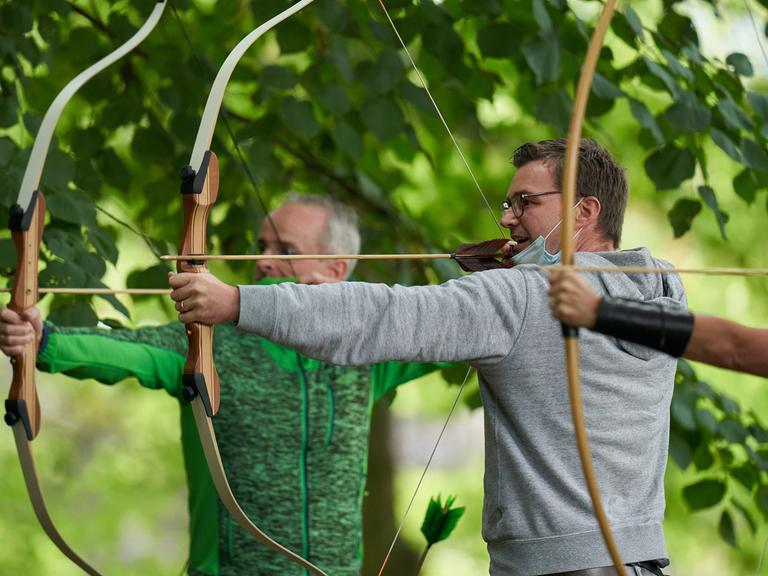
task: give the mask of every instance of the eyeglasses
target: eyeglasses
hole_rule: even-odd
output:
[[[522,217],[524,213],[528,198],[558,194],[562,191],[547,191],[549,192],[531,193],[521,193],[515,194],[501,202],[500,207],[503,214],[507,211],[511,209],[514,216],[518,218]]]

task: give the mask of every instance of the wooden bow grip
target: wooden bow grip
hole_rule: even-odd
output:
[[[184,166],[181,175],[181,193],[183,197],[184,225],[180,247],[180,254],[193,256],[206,254],[206,234],[208,217],[211,209],[217,198],[219,185],[219,168],[216,155],[210,151],[206,151],[200,168],[196,171],[190,166]],[[218,412],[220,397],[220,387],[219,378],[213,360],[213,327],[197,323],[186,324],[186,330],[189,348],[182,378],[184,400],[191,401],[199,395],[207,414],[210,418]],[[177,272],[194,273],[207,273],[207,261],[190,259],[177,261]]]
[[[9,308],[15,312],[20,313],[36,304],[38,300],[38,266],[39,248],[44,230],[45,202],[43,194],[39,191],[35,191],[26,212],[18,203],[11,207],[9,225],[16,248],[17,265]],[[32,441],[38,434],[40,426],[40,407],[35,384],[35,371],[37,351],[37,340],[26,345],[22,354],[11,359],[13,370],[12,382],[8,398],[5,404],[6,411],[5,420],[8,425],[12,426],[21,420],[28,440]]]

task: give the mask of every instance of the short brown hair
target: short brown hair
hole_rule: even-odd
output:
[[[600,229],[607,240],[611,240],[617,248],[620,242],[628,193],[628,186],[624,169],[605,148],[592,139],[582,139],[579,148],[579,163],[576,190],[579,196],[594,196],[600,201],[601,207],[598,224]],[[550,165],[556,185],[562,190],[562,185],[567,139],[560,138],[524,144],[515,151],[512,160],[515,167],[519,168],[531,162],[540,160]]]

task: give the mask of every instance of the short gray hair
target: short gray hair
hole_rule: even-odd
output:
[[[324,237],[320,240],[329,253],[348,254],[359,254],[361,242],[359,227],[359,218],[355,210],[343,203],[338,201],[327,195],[321,194],[310,194],[291,192],[285,196],[282,205],[297,204],[316,206],[325,209],[328,215]],[[348,276],[351,274],[358,260],[349,260]]]

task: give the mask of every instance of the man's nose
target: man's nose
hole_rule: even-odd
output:
[[[506,228],[510,228],[520,223],[519,217],[515,216],[512,210],[508,209],[503,212],[500,221],[501,226]]]
[[[277,260],[269,259],[257,260],[257,266],[260,272],[265,275],[272,271],[276,269],[277,264]],[[261,254],[265,256],[270,255],[266,250]]]

